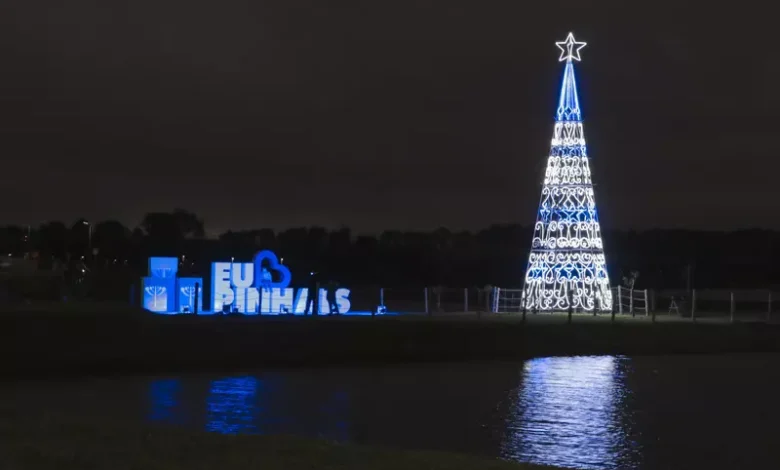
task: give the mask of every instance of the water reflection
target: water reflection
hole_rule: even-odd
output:
[[[234,433],[273,433],[320,437],[390,448],[452,451],[578,468],[619,469],[639,468],[690,469],[777,468],[776,433],[771,432],[780,420],[780,355],[742,355],[734,356],[680,356],[627,358],[593,357],[536,359],[525,363],[479,363],[412,365],[393,367],[270,371],[247,377],[184,376],[179,378],[139,377],[65,382],[0,383],[0,402],[9,412],[5,415],[28,422],[51,422],[53,416],[75,413],[78,419],[100,425],[108,420],[130,425],[153,421],[179,425],[187,429]]]
[[[149,400],[150,406],[148,416],[149,421],[159,421],[180,424],[182,420],[180,414],[182,411],[178,396],[181,392],[181,380],[177,379],[162,379],[152,381],[149,385]]]
[[[256,394],[259,381],[253,377],[233,377],[212,381],[206,404],[207,413],[206,431],[229,434],[244,433],[257,433]]]
[[[632,447],[620,415],[620,408],[624,390],[619,366],[621,359],[612,357],[562,357],[529,360],[524,364],[522,384],[517,391],[515,411],[508,418],[508,431],[502,447],[503,456],[514,460],[567,467],[603,469],[610,468],[631,468],[630,461],[624,453]]]
[[[195,378],[175,379],[171,378],[151,380],[148,384],[148,403],[147,420],[171,424],[203,427],[206,431],[227,434],[300,434],[345,441],[349,439],[350,394],[339,385],[323,383],[321,374],[311,372],[307,374],[266,374],[255,376],[223,377],[203,383],[202,379]]]

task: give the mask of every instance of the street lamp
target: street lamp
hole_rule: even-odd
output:
[[[82,223],[88,227],[88,249],[87,256],[89,256],[91,261],[93,257],[92,252],[92,233],[93,227],[91,223],[89,221],[83,220]]]

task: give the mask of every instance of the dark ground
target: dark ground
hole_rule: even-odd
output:
[[[780,352],[780,325],[761,323],[742,323],[671,321],[652,323],[646,318],[624,318],[612,324],[608,315],[598,318],[576,315],[572,324],[566,324],[566,316],[530,315],[524,324],[519,317],[472,316],[424,317],[265,317],[161,316],[127,309],[83,311],[17,311],[0,312],[0,354],[4,379],[199,372],[233,372],[270,367],[357,365],[428,361],[521,360],[529,357],[564,355],[652,355],[702,353]]]
[[[0,405],[0,468],[7,469],[63,470],[108,469],[137,470],[293,470],[316,469],[339,470],[543,470],[551,467],[505,462],[497,460],[448,453],[387,450],[324,441],[283,436],[227,435],[182,430],[170,427],[138,427],[95,416],[53,416],[37,419],[26,410],[7,409]]]

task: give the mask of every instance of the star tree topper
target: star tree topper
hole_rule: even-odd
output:
[[[571,62],[573,60],[580,61],[580,50],[586,46],[587,42],[577,42],[570,31],[565,41],[560,42],[556,42],[556,46],[561,50],[559,61]]]

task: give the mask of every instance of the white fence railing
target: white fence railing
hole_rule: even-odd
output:
[[[613,307],[619,315],[625,313],[635,315],[638,313],[648,315],[650,311],[650,305],[648,291],[647,289],[642,290],[629,288],[621,286],[612,288],[613,300]]]
[[[631,289],[621,286],[612,288],[614,314],[641,316],[648,315],[677,316],[698,319],[730,318],[734,321],[780,321],[780,289],[701,289],[683,290]],[[430,287],[353,289],[350,296],[351,311],[400,313],[438,315],[443,314],[478,313],[523,314],[522,289],[499,288],[491,286],[466,288],[435,286]],[[586,313],[578,310],[572,313]]]
[[[649,293],[647,289],[642,290],[638,289],[629,289],[625,287],[620,286],[612,288],[613,300],[613,309],[615,313],[636,315],[637,314],[649,315],[651,307]],[[524,297],[522,289],[512,289],[495,287],[492,293],[492,306],[491,311],[494,313],[519,313],[523,311],[523,299]]]

